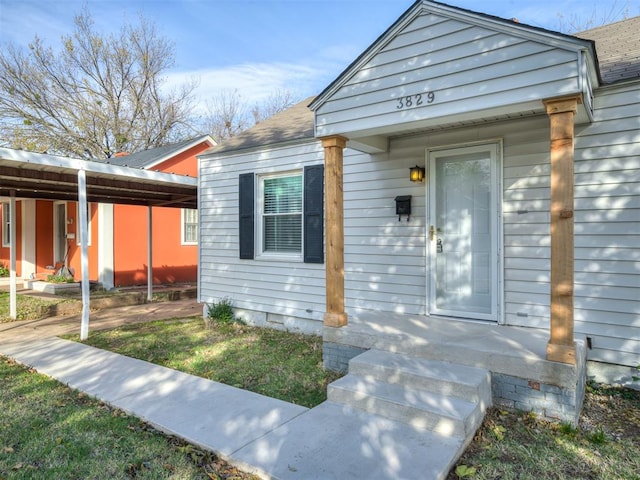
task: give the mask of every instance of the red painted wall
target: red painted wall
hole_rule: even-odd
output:
[[[181,209],[154,207],[152,211],[153,239],[153,256],[152,263],[154,275],[153,283],[195,282],[197,278],[197,261],[198,249],[197,245],[181,245]],[[114,255],[115,259],[114,272],[114,282],[116,286],[147,284],[147,207],[123,205],[114,205]],[[204,142],[150,169],[174,174],[197,176],[197,155],[211,146]]]
[[[36,273],[45,272],[46,266],[50,266],[54,262],[53,243],[53,202],[44,200],[36,200]]]

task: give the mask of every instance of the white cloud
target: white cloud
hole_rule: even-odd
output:
[[[290,90],[296,98],[302,98],[319,93],[340,72],[339,67],[334,66],[328,69],[328,65],[317,66],[289,63],[243,63],[225,67],[221,67],[192,71],[174,72],[168,76],[167,83],[169,87],[180,85],[190,78],[195,78],[200,82],[195,94],[200,104],[224,91],[237,91],[244,103],[251,105],[261,102],[278,90]]]

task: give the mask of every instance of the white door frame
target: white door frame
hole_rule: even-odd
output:
[[[432,315],[491,321],[503,323],[503,241],[502,208],[502,142],[499,138],[477,142],[442,146],[426,149],[426,163],[428,170],[428,175],[426,185],[426,197],[428,204],[426,211],[427,278],[427,314]],[[491,218],[492,224],[491,228],[494,239],[492,243],[491,279],[492,283],[491,296],[491,314],[448,311],[435,309],[435,285],[437,241],[435,234],[433,240],[430,239],[430,227],[435,224],[436,209],[435,196],[435,159],[444,156],[479,152],[483,151],[490,153],[491,157],[491,196],[490,205],[492,205]]]

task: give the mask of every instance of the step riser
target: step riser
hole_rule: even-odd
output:
[[[352,361],[349,366],[349,373],[369,379],[374,379],[383,382],[425,390],[473,402],[483,402],[487,405],[491,400],[490,375],[487,371],[483,376],[478,378],[478,384],[464,384],[449,380],[436,377],[437,372],[433,372],[433,376],[425,376],[403,371],[390,367],[357,362]]]
[[[420,429],[433,431],[448,437],[463,438],[473,433],[482,420],[483,414],[479,405],[465,418],[458,418],[428,411],[405,404],[401,404],[385,399],[351,390],[330,386],[328,393],[328,400],[362,410],[368,413],[380,416],[407,424]]]

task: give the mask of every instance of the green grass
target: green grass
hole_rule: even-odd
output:
[[[66,298],[46,298],[30,296],[18,294],[16,297],[17,303],[17,320],[36,320],[45,317],[51,307],[55,305],[72,301]],[[0,292],[0,323],[4,323],[13,321],[10,317],[10,302],[9,293],[5,292]]]
[[[447,479],[470,478],[477,480],[492,479],[559,479],[603,479],[638,480],[640,476],[640,392],[626,389],[602,387],[588,389],[580,424],[576,427],[567,424],[546,422],[531,414],[505,411],[495,408],[491,408],[474,440],[458,463],[458,467],[462,466],[475,469],[475,473],[467,477],[455,474],[455,467]],[[464,475],[464,467],[458,471]]]
[[[0,356],[0,478],[8,480],[59,479],[160,479],[254,478],[230,467],[210,453],[204,452],[173,437],[165,436],[137,419],[90,398],[59,383],[16,364]]]
[[[161,321],[125,326],[114,330],[92,333],[86,343],[93,346],[157,364],[303,406],[312,407],[326,400],[326,385],[339,376],[322,369],[322,339],[318,336],[305,335],[243,325],[236,323],[226,324],[213,321],[210,327],[200,318],[194,319]]]

